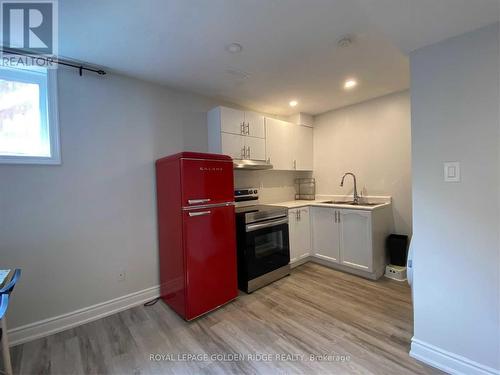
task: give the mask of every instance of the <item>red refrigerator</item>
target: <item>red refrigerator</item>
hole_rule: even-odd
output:
[[[184,152],[157,160],[156,165],[158,223],[159,229],[159,246],[161,298],[174,310],[186,320],[191,320],[232,300],[238,296],[233,175],[233,163],[230,157],[223,155]]]

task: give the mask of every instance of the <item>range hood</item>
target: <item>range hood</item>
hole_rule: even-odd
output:
[[[233,165],[234,169],[255,170],[261,170],[272,169],[273,165],[264,161],[240,159],[234,159],[233,161]]]

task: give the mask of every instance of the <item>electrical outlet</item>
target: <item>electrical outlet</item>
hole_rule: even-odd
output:
[[[120,282],[125,281],[126,277],[126,273],[125,270],[120,270],[118,274],[118,281]]]

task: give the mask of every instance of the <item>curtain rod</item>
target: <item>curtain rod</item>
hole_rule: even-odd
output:
[[[46,62],[57,63],[55,64],[71,67],[79,70],[79,75],[81,76],[83,75],[83,71],[87,71],[99,74],[100,75],[105,75],[107,74],[103,69],[76,61],[67,59],[55,58],[35,54],[31,54],[19,51],[6,48],[0,48],[3,53],[21,56],[29,57],[33,59],[41,59]]]

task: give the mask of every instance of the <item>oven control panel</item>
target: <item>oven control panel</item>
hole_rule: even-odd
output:
[[[236,203],[237,202],[254,201],[259,199],[258,193],[258,189],[256,188],[245,188],[243,189],[235,189],[234,194],[234,198]]]

